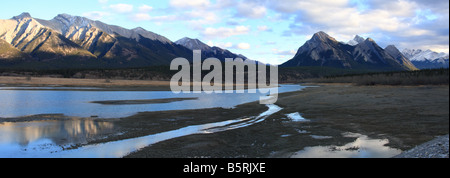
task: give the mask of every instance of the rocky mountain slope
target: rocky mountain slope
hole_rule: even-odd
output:
[[[234,58],[232,59],[238,58],[243,58],[241,59],[245,60],[248,58],[240,54],[236,54],[229,51],[215,46],[211,47],[197,39],[193,39],[186,37],[175,42],[175,43],[183,46],[191,50],[202,50],[202,58],[204,59],[212,57],[216,58],[223,61],[227,58]]]
[[[400,63],[405,66],[411,69],[417,69],[415,65],[406,57],[393,45],[390,45],[385,48],[385,50],[386,52]]]
[[[84,59],[95,58],[95,56],[75,43],[67,39],[57,32],[42,25],[34,19],[28,14],[22,14],[21,16],[16,16],[9,20],[0,20],[1,27],[0,30],[0,38],[15,48],[40,60],[51,60],[56,58],[76,56]]]
[[[416,68],[403,58],[397,55],[393,56],[384,49],[379,46],[373,39],[368,38],[363,41],[363,38],[357,36],[354,41],[355,41],[354,46],[339,42],[334,38],[323,32],[318,32],[300,48],[294,58],[281,65],[283,67],[308,66],[320,66],[341,68],[348,69],[386,70],[416,70]],[[390,46],[391,53],[395,55],[395,50]]]
[[[192,58],[192,51],[184,47],[174,43],[162,36],[145,30],[141,28],[137,28],[129,30],[121,27],[106,24],[99,21],[93,21],[84,17],[72,16],[65,14],[61,14],[50,20],[44,20],[31,17],[27,12],[6,20],[0,20],[0,40],[4,41],[0,44],[2,49],[10,48],[9,44],[23,54],[19,55],[29,57],[20,57],[3,54],[0,57],[0,63],[6,63],[11,64],[7,67],[35,68],[116,68],[139,67],[157,65],[169,65],[172,59],[179,57]]]

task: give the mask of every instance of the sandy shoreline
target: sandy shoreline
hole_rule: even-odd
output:
[[[56,87],[97,87],[106,89],[131,90],[131,91],[136,90],[159,91],[170,91],[170,81],[160,81],[138,80],[117,80],[95,79],[84,79],[62,78],[38,77],[32,77],[28,79],[25,77],[18,77],[0,76],[0,87],[15,87],[19,86],[36,87],[47,87],[51,86]]]
[[[280,94],[276,104],[284,109],[271,116],[264,121],[247,128],[218,133],[201,135],[191,135],[172,139],[151,145],[125,157],[149,157],[153,158],[176,157],[288,157],[293,153],[307,147],[321,145],[343,145],[355,139],[343,137],[341,133],[357,133],[366,135],[371,138],[390,140],[388,146],[403,150],[408,150],[437,136],[448,134],[449,127],[449,90],[448,86],[355,86],[349,84],[327,84],[320,87],[307,88],[301,91]],[[218,108],[194,110],[166,111],[156,112],[143,112],[130,117],[113,119],[105,119],[85,118],[114,124],[114,133],[121,133],[93,139],[88,144],[102,143],[144,136],[177,129],[192,125],[204,124],[257,115],[268,108],[255,102],[241,105],[231,109]],[[0,119],[5,122],[15,122],[60,119],[70,119],[70,117],[57,115],[42,115],[18,118]],[[298,112],[312,122],[298,123],[287,123],[285,119],[287,114]],[[328,139],[314,139],[311,135],[318,135]]]
[[[67,90],[63,87],[89,87],[100,88],[101,90],[116,91],[171,91],[170,81],[141,80],[130,80],[96,79],[87,79],[65,78],[38,77],[30,77],[32,78],[22,77],[0,76],[0,87],[54,87],[54,89],[45,89],[48,90]],[[192,86],[201,86],[202,84],[201,82],[191,83],[191,91],[195,89]],[[240,85],[233,84],[234,87],[240,86],[246,89],[250,86],[246,84]],[[96,90],[94,89],[82,89],[85,90]],[[225,83],[222,88],[225,89]],[[257,85],[254,86],[258,87]]]

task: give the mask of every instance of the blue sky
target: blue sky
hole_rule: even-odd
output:
[[[358,34],[364,37],[371,37],[383,47],[393,43],[399,48],[430,49],[440,52],[449,52],[449,0],[291,0],[276,1],[272,0],[151,0],[43,0],[16,0],[2,2],[0,9],[0,19],[8,19],[23,12],[29,12],[33,17],[50,20],[58,14],[65,13],[72,15],[82,16],[131,29],[137,27],[142,27],[148,30],[165,36],[171,40],[175,41],[184,37],[197,38],[210,45],[225,48],[236,53],[240,53],[250,58],[273,64],[280,64],[292,58],[299,47],[316,32],[323,31],[341,41],[348,41]]]

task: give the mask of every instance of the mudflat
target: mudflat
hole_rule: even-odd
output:
[[[362,134],[375,139],[386,139],[390,141],[386,146],[402,150],[407,150],[432,139],[436,136],[448,134],[449,130],[449,85],[436,86],[356,86],[349,84],[332,84],[308,88],[302,91],[280,94],[277,105],[284,109],[261,122],[243,129],[204,135],[191,135],[154,144],[126,157],[264,157],[290,157],[293,153],[308,147],[323,145],[334,145],[338,146],[355,141],[356,138],[346,137],[344,133],[355,133]],[[128,125],[138,120],[143,123],[147,119],[158,117],[174,119],[172,123],[181,124],[189,122],[193,124],[200,122],[218,121],[247,116],[255,116],[266,108],[256,103],[248,103],[232,109],[213,109],[193,111],[178,111],[169,114],[165,117],[158,113],[144,113],[128,118],[121,119],[117,124],[126,130],[136,128]],[[286,120],[286,114],[299,112],[300,114],[311,122],[290,122]],[[141,130],[156,128],[152,126]],[[319,136],[326,139],[316,139]],[[157,122],[150,122],[157,125]]]

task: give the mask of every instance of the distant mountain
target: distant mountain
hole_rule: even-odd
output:
[[[162,36],[141,28],[137,28],[129,30],[118,26],[108,25],[99,21],[95,21],[82,17],[65,14],[61,14],[50,20],[44,20],[31,17],[27,12],[6,20],[0,20],[0,49],[15,48],[15,55],[0,53],[0,64],[8,63],[9,67],[32,68],[49,68],[53,69],[66,68],[117,68],[140,67],[158,65],[169,65],[174,58],[179,57],[192,58],[192,51],[182,46],[176,44]]]
[[[211,50],[211,47],[197,39],[193,39],[186,37],[185,37],[181,39],[175,42],[175,43],[183,46],[189,49],[194,50],[200,50],[204,51]]]
[[[385,51],[400,63],[407,67],[411,69],[417,70],[416,66],[406,57],[393,45],[390,45],[385,48]]]
[[[355,46],[359,44],[360,43],[364,42],[366,39],[358,35],[356,35],[354,39],[353,39],[346,43],[349,45],[354,46]]]
[[[243,58],[241,59],[245,60],[248,58],[240,54],[236,54],[229,51],[215,46],[211,47],[197,39],[193,39],[186,37],[175,42],[175,43],[183,46],[191,50],[202,50],[202,59],[206,59],[212,57],[214,57],[218,59],[223,61],[227,58],[234,58],[232,59],[239,58]]]
[[[306,42],[303,46],[299,48],[294,58],[281,65],[282,67],[303,66],[330,66],[342,68],[350,68],[353,62],[349,60],[354,56],[349,52],[352,47],[348,45],[341,43],[327,34],[323,32],[319,32],[314,34],[312,38]]]
[[[444,53],[438,53],[428,49],[424,51],[420,49],[405,49],[401,52],[412,61],[419,61],[432,60],[440,58],[445,58],[449,56],[448,54]]]
[[[439,53],[429,50],[425,50],[425,51],[418,49],[404,49],[402,52],[417,68],[422,69],[444,68],[449,68],[449,55],[445,53]]]
[[[320,66],[341,68],[348,69],[382,70],[415,70],[416,68],[410,65],[403,59],[394,57],[379,46],[373,39],[369,38],[363,41],[357,36],[356,41],[359,43],[354,46],[339,42],[334,38],[323,32],[318,32],[300,48],[294,58],[281,65],[281,67],[310,66]]]

